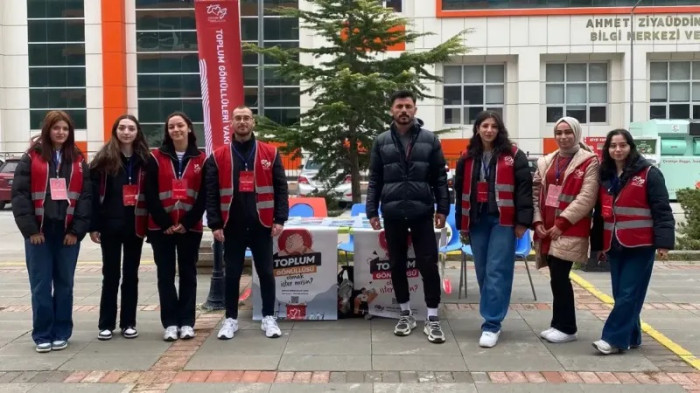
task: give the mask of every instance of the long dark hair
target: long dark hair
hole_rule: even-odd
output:
[[[498,127],[498,133],[493,143],[493,150],[496,155],[505,154],[512,155],[512,143],[509,139],[507,130],[501,117],[497,112],[489,111],[482,111],[476,117],[473,128],[473,134],[467,152],[467,157],[480,157],[483,153],[483,143],[478,132],[481,123],[488,119],[493,119]]]
[[[192,121],[186,114],[182,112],[177,111],[170,114],[166,119],[164,125],[164,132],[163,145],[166,145],[170,147],[174,150],[173,142],[168,132],[168,123],[170,119],[176,116],[180,117],[184,120],[191,131],[188,134],[188,148],[191,146],[197,147],[196,138]]]
[[[123,165],[121,157],[121,143],[117,136],[117,131],[120,121],[126,119],[130,120],[135,123],[137,131],[136,137],[133,142],[133,150],[134,154],[142,163],[146,163],[149,153],[149,149],[140,124],[135,116],[128,114],[123,114],[116,119],[112,127],[112,134],[110,139],[98,152],[91,163],[91,170],[114,176],[118,174]]]
[[[79,157],[83,157],[82,153],[75,143],[75,128],[73,120],[65,111],[57,110],[50,110],[46,115],[42,123],[42,129],[40,135],[32,140],[29,150],[37,150],[41,155],[43,160],[47,162],[52,161],[53,150],[53,144],[51,140],[50,133],[53,126],[60,121],[66,121],[69,131],[66,141],[62,146],[61,151],[61,156],[71,162]]]
[[[627,168],[635,163],[639,160],[640,156],[631,134],[625,129],[614,129],[607,134],[602,153],[603,157],[600,170],[601,179],[606,180],[615,176],[617,170],[615,160],[610,155],[609,150],[612,138],[617,135],[622,135],[630,147],[630,152],[625,161],[625,168],[622,173],[626,172]]]

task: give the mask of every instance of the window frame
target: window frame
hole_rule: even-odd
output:
[[[576,107],[585,106],[586,116],[585,122],[578,119],[581,124],[596,125],[608,125],[610,121],[610,63],[606,61],[591,61],[587,62],[575,61],[558,62],[552,61],[544,63],[545,81],[544,97],[545,117],[545,123],[549,125],[554,124],[557,120],[549,121],[547,113],[550,108],[562,107],[562,116],[571,116],[567,113],[570,107]],[[586,96],[585,103],[568,103],[568,90],[569,86],[581,86],[585,86]],[[569,81],[567,76],[569,65],[579,65],[583,63],[586,67],[586,77],[585,81]],[[591,103],[590,96],[590,91],[591,85],[600,85],[605,84],[606,96],[606,103]],[[547,86],[563,85],[563,103],[554,103],[550,104],[547,95]],[[554,65],[562,65],[564,69],[564,77],[563,81],[551,81],[547,80],[547,67]],[[605,65],[606,77],[606,81],[591,80],[590,74],[591,65]],[[597,121],[591,122],[591,107],[596,108],[605,107],[605,120],[601,122]]]
[[[507,98],[507,63],[502,63],[489,62],[485,63],[473,64],[443,64],[443,76],[442,91],[443,95],[442,110],[442,117],[443,125],[458,127],[472,126],[473,123],[465,123],[465,113],[467,108],[475,108],[480,107],[484,110],[500,109],[502,118],[505,114]],[[483,88],[482,93],[482,104],[465,105],[464,88],[467,86],[480,86]],[[503,102],[499,104],[488,104],[486,98],[487,86],[502,86],[503,90]],[[475,66],[481,67],[482,75],[482,81],[479,83],[468,83],[464,81],[464,67],[474,67]],[[456,105],[452,104],[446,106],[444,99],[445,87],[456,87],[460,86],[460,104]],[[487,66],[503,66],[503,82],[486,82]],[[461,80],[459,84],[453,83],[444,83],[445,69],[448,67],[460,67]],[[459,109],[460,117],[460,123],[446,122],[445,111],[448,109]]]
[[[694,92],[693,85],[696,84],[700,86],[700,61],[694,60],[654,60],[649,62],[648,66],[649,94],[649,109],[648,111],[649,119],[677,120],[682,119],[700,119],[700,87],[698,97],[694,97]],[[687,84],[689,93],[687,101],[673,101],[671,98],[671,83],[682,83]],[[674,64],[684,63],[688,64],[689,71],[689,75],[688,79],[671,79],[671,65]],[[665,85],[666,101],[652,101],[652,86],[656,84],[663,84]],[[653,63],[666,64],[666,75],[665,79],[652,79],[651,67]],[[671,105],[688,105],[688,117],[671,117]],[[653,115],[654,108],[664,108],[665,114],[664,118]],[[694,75],[695,64],[697,64],[698,75]],[[698,107],[698,116],[694,117],[695,107]]]

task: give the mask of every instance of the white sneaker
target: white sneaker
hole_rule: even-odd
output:
[[[546,338],[553,330],[557,330],[552,327],[549,328],[541,332],[539,336],[540,336],[540,338],[546,339]]]
[[[261,326],[261,330],[265,331],[266,337],[271,338],[277,338],[281,336],[281,331],[274,317],[272,316],[267,316],[262,319]]]
[[[182,326],[180,329],[180,338],[186,340],[191,339],[195,337],[195,332],[192,326]]]
[[[98,340],[103,341],[110,340],[112,337],[112,331],[108,329],[107,329],[100,331],[98,334]]]
[[[234,338],[234,334],[238,329],[238,323],[237,319],[230,318],[226,318],[223,323],[217,335],[217,339],[226,340]]]
[[[163,337],[164,341],[176,341],[178,338],[178,327],[174,325],[170,326],[169,326],[165,329]]]
[[[495,333],[493,332],[483,331],[479,341],[479,345],[482,347],[487,348],[491,348],[495,346],[497,343],[501,332],[499,329],[499,331]]]
[[[574,341],[578,338],[576,334],[567,334],[558,330],[553,328],[549,333],[549,334],[544,337],[544,339],[552,343],[564,343]]]
[[[133,327],[128,327],[124,329],[122,329],[122,336],[125,338],[130,339],[138,337],[138,333],[136,329]]]
[[[618,348],[611,345],[605,341],[601,339],[596,341],[592,343],[593,347],[597,349],[601,354],[607,355],[620,352],[622,351]]]

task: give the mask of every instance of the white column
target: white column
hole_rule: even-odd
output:
[[[27,1],[0,1],[0,132],[0,151],[7,152],[22,152],[27,148],[30,135],[29,106],[29,89],[27,11]]]
[[[103,139],[103,79],[102,54],[101,1],[85,1],[84,11],[85,19],[85,54],[87,117],[87,130],[80,130],[76,132],[76,140],[87,141],[88,145],[88,151],[91,156],[104,144]]]
[[[539,49],[525,48],[517,48],[517,80],[508,80],[508,85],[514,83],[517,88],[517,94],[507,96],[509,114],[514,107],[517,114],[517,124],[507,123],[511,136],[523,151],[538,154],[542,154],[542,143],[541,139],[543,119],[541,108],[541,84],[540,80],[541,74],[541,58]]]

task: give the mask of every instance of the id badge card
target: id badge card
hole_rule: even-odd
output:
[[[603,218],[612,218],[613,216],[613,199],[611,195],[607,194],[603,194],[601,198],[601,214]]]
[[[241,171],[239,174],[239,186],[238,188],[239,192],[254,192],[254,175],[253,171]]]
[[[138,185],[123,185],[123,206],[134,206],[137,204],[138,194]]]
[[[50,191],[52,200],[68,200],[68,196],[66,182],[64,178],[50,178]]]
[[[545,205],[551,207],[555,207],[555,208],[559,207],[559,197],[562,191],[563,186],[557,185],[549,185],[545,203]]]
[[[477,184],[477,202],[482,203],[487,203],[488,201],[488,183],[485,181],[479,181]]]
[[[172,191],[173,199],[178,200],[185,200],[187,197],[187,179],[173,179],[172,184]]]

